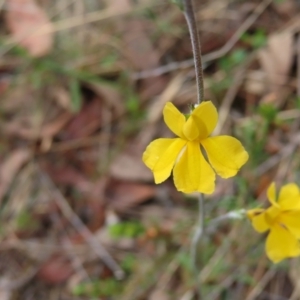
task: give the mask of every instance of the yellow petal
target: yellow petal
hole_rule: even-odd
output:
[[[300,239],[300,211],[294,211],[290,212],[285,212],[281,213],[281,214],[278,221],[281,225],[286,227],[297,239]]]
[[[275,207],[279,207],[279,206],[276,200],[277,196],[276,198],[276,187],[274,182],[268,187],[267,191],[267,195],[268,199],[272,205],[277,206]]]
[[[245,150],[240,142],[235,138],[228,136],[218,136],[214,137],[210,137],[201,141],[201,143],[205,149],[208,157],[209,161],[215,170],[221,177],[226,178],[234,176],[245,162],[248,160],[248,154]]]
[[[146,149],[143,155],[143,160],[147,167],[148,167],[152,170],[154,175],[155,183],[160,183],[167,179],[170,175],[175,162],[179,154],[185,145],[186,141],[179,138],[174,139],[158,139],[150,143]]]
[[[142,159],[146,166],[152,170],[154,169],[154,167],[164,151],[174,142],[174,139],[161,138],[153,141],[149,144],[143,154],[143,155]]]
[[[174,182],[177,190],[186,193],[196,192],[196,191],[207,194],[211,194],[214,190],[215,186],[214,182],[215,180],[215,173],[206,161],[203,156],[201,152],[199,143],[193,142],[188,142],[186,150],[179,159],[174,168],[173,174],[174,176]]]
[[[299,187],[294,183],[289,183],[291,184],[287,184],[282,187],[279,193],[278,202],[282,210],[300,210],[300,196]]]
[[[247,214],[248,218],[252,221],[252,225],[256,231],[261,233],[267,231],[270,227],[270,226],[265,217],[265,214],[263,209],[253,209],[247,212]]]
[[[281,226],[277,224],[271,230],[267,238],[266,245],[266,252],[269,258],[275,263],[277,263],[286,258],[291,257],[295,257],[300,255],[300,246],[298,241],[295,236],[292,235],[288,230]]]
[[[265,218],[266,220],[270,226],[273,226],[274,223],[278,223],[278,218],[281,214],[282,212],[279,206],[270,206],[265,212]]]
[[[186,121],[185,116],[181,113],[179,111],[171,102],[167,102],[165,106],[163,111],[164,119],[165,122],[171,131],[176,135],[182,138],[184,138],[182,131],[184,125]]]
[[[200,133],[195,120],[192,115],[191,115],[186,122],[183,127],[183,133],[187,140],[188,139],[189,141],[193,141],[199,137]]]
[[[216,126],[218,121],[218,114],[216,108],[211,101],[207,101],[203,102],[195,108],[191,114],[191,116],[195,122],[199,130],[200,136],[199,134],[199,139],[203,139],[208,137],[212,132]]]

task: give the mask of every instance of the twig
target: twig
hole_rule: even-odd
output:
[[[189,290],[186,292],[185,293],[180,299],[181,300],[189,300],[193,299],[193,291]]]
[[[33,36],[39,36],[47,34],[52,34],[61,31],[69,29],[91,23],[104,20],[108,18],[117,17],[117,16],[139,11],[146,8],[151,7],[155,5],[162,5],[159,3],[154,4],[150,1],[145,4],[138,6],[133,9],[129,9],[117,10],[114,8],[103,9],[99,11],[92,12],[62,20],[56,21],[58,22],[52,23],[51,27],[46,24],[29,32],[28,32],[17,40],[12,39],[7,42],[0,51],[0,56],[3,56],[17,45],[21,43],[23,40]]]
[[[283,157],[282,161],[279,166],[278,171],[276,175],[276,182],[282,183],[286,178],[288,173],[291,168],[292,160],[293,156],[292,155],[288,155],[285,157]],[[299,116],[293,123],[291,127],[291,132],[294,133],[291,137],[290,139],[291,143],[288,153],[293,153],[295,149],[299,144],[299,139],[297,138],[298,136],[296,133],[298,130],[300,123],[300,121]],[[297,39],[296,43],[297,55],[297,96],[299,99],[300,95],[300,36],[298,36]],[[296,145],[295,142],[295,136],[296,138]],[[286,158],[286,161],[284,161],[284,158]]]
[[[196,20],[195,18],[193,4],[193,0],[185,0],[183,1],[184,7],[184,14],[189,30],[191,39],[193,54],[196,76],[197,87],[198,93],[197,92],[198,100],[198,104],[200,104],[202,100],[203,102],[204,97],[203,76],[202,62],[201,53],[201,47]]]
[[[297,51],[297,97],[300,98],[300,34],[297,39],[296,47]]]
[[[71,259],[72,267],[73,265],[74,270],[76,270],[79,275],[80,280],[87,279],[91,282],[91,279],[88,274],[83,265],[83,262],[79,257],[74,251],[69,251],[74,247],[72,244],[67,230],[65,228],[65,244],[64,242],[63,247],[66,251],[66,252]],[[60,227],[61,225],[63,229],[63,226],[61,218],[59,218],[59,214],[56,211],[53,215],[53,221],[56,223],[60,222]]]
[[[123,279],[125,274],[124,273],[117,263],[106,250],[90,231],[84,224],[81,220],[74,212],[64,197],[61,193],[56,187],[47,175],[41,172],[41,180],[46,184],[44,184],[47,188],[48,193],[52,196],[54,196],[54,198],[62,212],[70,222],[77,230],[87,242],[98,256],[99,256],[109,269],[111,269],[114,274],[115,278],[119,279]]]
[[[236,279],[236,273],[238,272],[237,268],[235,271],[230,274],[221,282],[218,285],[207,297],[207,299],[214,300],[220,299],[220,295],[224,289],[228,288],[233,284]]]
[[[217,50],[202,56],[202,63],[204,64],[210,62],[219,58],[225,55],[233,48],[240,38],[251,26],[263,12],[273,0],[265,0],[258,5],[253,12],[242,24],[236,32],[235,32],[224,46]],[[185,69],[191,67],[194,63],[194,59],[190,59],[180,62],[173,62],[157,68],[151,70],[147,70],[140,72],[135,73],[131,76],[135,80],[158,76],[180,69]]]
[[[273,167],[277,164],[283,159],[293,154],[295,150],[295,149],[300,143],[300,134],[295,135],[297,136],[293,136],[293,138],[289,144],[281,149],[279,153],[271,157],[264,162],[257,168],[255,173],[258,177],[262,175]]]
[[[84,267],[83,262],[78,255],[75,254],[74,251],[67,251],[72,248],[72,244],[69,237],[68,236],[67,232],[66,235],[66,244],[63,245],[69,256],[70,256],[73,268],[77,271],[77,275],[78,273],[81,280],[86,279],[88,279],[90,282],[91,280],[91,279],[86,270]]]
[[[271,269],[267,271],[263,277],[259,280],[259,282],[253,289],[247,297],[246,300],[252,300],[257,299],[257,297],[262,291],[264,287],[265,287],[275,274],[276,273],[276,269],[275,268],[271,268]]]
[[[34,266],[36,267],[33,267],[28,271],[20,277],[16,279],[12,279],[8,280],[8,278],[1,278],[0,283],[0,291],[3,290],[15,290],[19,289],[29,283],[34,277],[38,272],[40,268],[39,266]]]
[[[230,87],[227,91],[225,96],[222,102],[222,104],[219,110],[219,118],[218,123],[214,131],[215,134],[220,134],[221,130],[225,128],[224,127],[226,120],[228,120],[228,115],[230,111],[231,106],[244,80],[245,76],[246,65],[247,67],[249,63],[245,64],[244,64],[240,67],[239,68],[234,76],[234,78],[233,82]]]

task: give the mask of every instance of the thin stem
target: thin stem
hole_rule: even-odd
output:
[[[196,280],[199,276],[198,277],[197,258],[197,247],[202,236],[203,236],[204,230],[204,216],[205,212],[204,205],[204,200],[202,194],[199,194],[199,199],[198,197],[199,204],[199,208],[198,223],[195,230],[192,240],[191,247],[191,254],[190,252],[192,266]],[[199,299],[202,299],[201,294],[201,287],[200,283],[197,282],[197,290]]]
[[[192,46],[195,67],[197,87],[197,103],[200,104],[204,99],[204,94],[203,73],[201,53],[201,47],[200,40],[198,34],[197,23],[195,17],[193,5],[193,0],[183,0],[184,12],[185,17],[187,22],[190,34]],[[197,283],[198,298],[202,300],[201,291],[201,286],[197,279],[198,278],[197,257],[197,247],[200,240],[203,235],[204,229],[204,213],[205,215],[204,204],[202,194],[199,194],[199,212],[198,223],[192,240],[191,247],[191,259],[192,265]]]
[[[193,5],[193,0],[183,0],[184,9],[184,13],[188,26],[190,34],[194,59],[195,68],[197,85],[198,95],[197,93],[198,98],[196,99],[198,99],[197,103],[200,104],[204,99],[203,75],[203,74],[201,54],[201,47],[200,40],[198,34],[197,23],[195,17]]]

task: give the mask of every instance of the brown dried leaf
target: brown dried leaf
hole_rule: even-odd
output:
[[[110,166],[110,175],[117,179],[135,181],[153,181],[153,176],[151,172],[145,165],[142,160],[142,155],[145,149],[143,145],[139,144],[135,141],[129,143],[130,145],[126,148],[114,159]]]
[[[108,187],[106,193],[107,203],[109,207],[117,211],[123,211],[131,207],[142,203],[148,200],[154,196],[156,192],[155,187],[149,185],[136,183],[113,181]]]
[[[51,138],[57,134],[70,120],[72,117],[72,115],[68,112],[66,112],[57,117],[56,119],[51,122],[50,122],[42,127],[40,133],[40,137],[43,138]]]
[[[282,86],[286,83],[288,78],[288,74],[290,69],[293,57],[293,35],[291,31],[286,30],[286,31],[273,35],[269,38],[267,47],[259,51],[259,58],[266,73],[270,83],[270,88],[272,91],[276,91],[282,88]]]
[[[132,20],[127,22],[123,36],[123,40],[125,44],[123,54],[132,62],[133,66],[139,70],[143,70],[151,68],[158,66],[159,62],[160,55],[155,48],[146,31],[146,22],[142,20]],[[121,25],[124,26],[124,24]]]
[[[56,86],[55,89],[51,89],[50,92],[52,95],[57,104],[61,107],[69,111],[70,112],[72,112],[72,104],[71,97],[69,92],[65,87],[61,86]]]
[[[99,199],[91,201],[87,201],[82,209],[83,213],[81,213],[81,216],[86,216],[87,222],[86,226],[88,227],[90,231],[94,232],[103,226],[103,225],[105,221],[105,208],[100,198]]]
[[[14,41],[22,46],[27,49],[30,54],[35,57],[42,56],[46,54],[51,50],[53,43],[53,35],[50,33],[53,27],[44,11],[40,8],[34,0],[7,0],[7,6],[8,10],[5,17],[7,26],[9,30],[12,34]],[[48,33],[41,35],[35,35],[40,28],[46,29]]]
[[[273,4],[273,6],[278,13],[282,15],[290,18],[298,8],[297,6],[297,2],[292,0],[286,0],[284,1],[275,1]]]
[[[262,195],[265,196],[266,191],[267,189],[270,185],[274,179],[272,178],[275,178],[269,175],[271,174],[265,174],[261,176],[260,175],[260,179],[256,188],[255,193],[256,197],[258,198],[262,196]],[[266,197],[262,197],[264,198]]]
[[[34,124],[30,124],[30,121],[28,122],[29,124],[24,125],[24,119],[20,118],[12,121],[8,123],[3,126],[3,131],[6,133],[4,134],[20,137],[24,139],[31,140],[35,140],[39,138],[45,139],[53,138],[57,133],[61,131],[70,120],[73,116],[67,112],[60,115],[54,120],[40,127]]]
[[[31,155],[31,153],[26,149],[17,149],[12,152],[5,160],[0,166],[0,204],[3,197],[7,191],[11,183],[16,175],[20,169],[29,159]]]
[[[126,11],[130,9],[131,9],[132,5],[129,0],[106,0],[107,5],[109,9],[112,9],[120,11],[121,9],[121,11],[125,10]]]
[[[49,284],[56,285],[56,284],[60,284],[64,282],[72,275],[73,271],[73,269],[71,263],[65,258],[61,256],[55,255],[47,260],[44,264],[39,271],[37,275],[40,279]]]
[[[124,100],[118,90],[110,86],[99,83],[90,82],[85,84],[85,86],[86,86],[92,90],[103,100],[105,104],[115,112],[116,116],[118,116],[122,115],[125,111]]]
[[[176,95],[177,95],[181,88],[186,78],[186,77],[185,73],[179,73],[174,77],[172,78],[168,85],[163,92],[156,100],[149,109],[148,118],[148,122],[151,123],[156,123],[158,120],[162,118],[162,115],[163,109],[166,103],[173,100]]]
[[[8,300],[12,299],[13,293],[11,290],[7,289],[1,289],[0,292],[0,300]],[[2,277],[1,282],[4,282],[5,280],[9,281],[9,279],[3,278]]]
[[[158,288],[156,289],[150,294],[149,299],[150,300],[170,300],[170,296],[162,289]]]
[[[91,190],[92,186],[92,184],[83,176],[81,172],[78,171],[74,168],[70,166],[66,165],[57,167],[49,164],[45,164],[43,167],[55,183],[63,185],[71,185],[75,187],[82,192],[87,192]]]
[[[85,105],[77,115],[73,119],[68,125],[65,130],[64,134],[65,134],[67,138],[79,138],[88,136],[100,127],[102,122],[101,118],[102,116],[102,105],[98,98],[95,98],[94,100]]]
[[[19,85],[15,85],[8,90],[1,102],[1,109],[2,109],[4,113],[13,114],[21,113],[24,109],[25,108],[30,107],[31,110],[32,104],[33,103],[36,96],[32,88],[32,87],[27,84],[17,84]]]

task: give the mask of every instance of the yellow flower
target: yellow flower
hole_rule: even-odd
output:
[[[247,212],[247,214],[255,230],[261,233],[269,230],[269,232],[266,243],[266,252],[268,257],[275,263],[289,257],[300,256],[300,245],[299,241],[300,237],[300,192],[298,186],[293,183],[287,184],[282,187],[279,193],[278,199],[276,202],[276,194],[275,185],[273,182],[268,189],[267,193],[271,206],[267,209],[253,209]]]
[[[215,172],[224,178],[232,177],[237,173],[240,168],[248,159],[248,155],[239,141],[233,137],[227,136],[221,136],[209,137],[218,122],[218,114],[215,107],[211,101],[205,101],[196,107],[187,118],[177,110],[175,106],[169,102],[165,105],[163,112],[165,122],[170,129],[179,138],[162,138],[155,140],[149,144],[143,155],[143,160],[147,167],[151,169],[154,175],[155,183],[160,183],[166,180],[170,175],[173,168],[174,182],[177,190],[185,193],[198,192],[209,194],[214,191],[215,185]],[[203,152],[204,150],[209,162],[204,158]],[[211,166],[214,168],[214,172]]]

